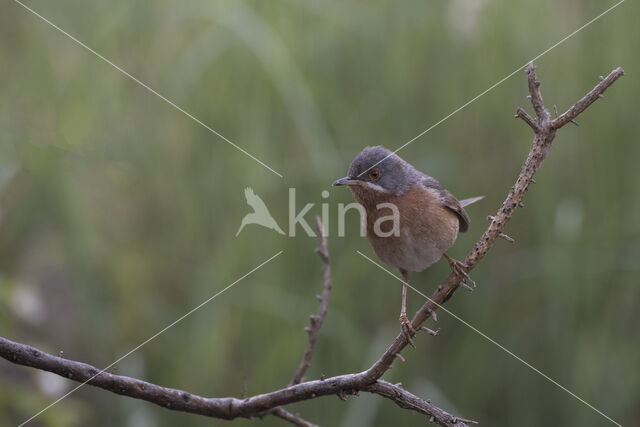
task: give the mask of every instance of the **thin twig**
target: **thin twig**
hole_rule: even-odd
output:
[[[535,71],[535,67],[533,66],[533,62],[531,62],[526,70],[528,86],[531,98],[531,102],[539,122],[544,119],[548,119],[549,115],[548,111],[545,108],[540,89],[540,82],[537,78]]]
[[[310,327],[306,329],[308,333],[308,344],[305,350],[303,357],[295,374],[289,385],[297,384],[301,382],[307,369],[309,367],[319,330],[326,315],[331,287],[331,275],[326,235],[319,215],[316,219],[316,225],[320,241],[320,245],[316,250],[322,260],[323,278],[323,290],[320,299],[320,306],[316,315],[310,316]]]
[[[392,384],[382,380],[379,380],[374,383],[364,388],[364,390],[373,393],[383,396],[395,402],[399,407],[416,411],[429,417],[434,422],[442,426],[449,427],[463,427],[470,423],[477,424],[477,421],[468,420],[454,416],[411,393],[397,385]]]
[[[564,113],[551,122],[552,129],[558,129],[569,122],[575,121],[574,119],[594,102],[598,99],[602,97],[607,88],[616,80],[624,74],[624,70],[622,68],[618,67],[611,72],[606,78],[602,78],[596,86],[581,99]]]
[[[294,425],[301,427],[318,427],[317,425],[309,422],[305,420],[298,415],[289,412],[280,407],[278,407],[273,409],[270,413],[271,414],[278,417],[283,419]]]
[[[528,124],[533,130],[533,131],[537,133],[539,131],[539,127],[534,118],[529,115],[523,108],[519,107],[518,107],[516,111],[516,115],[515,116],[516,118],[520,118]]]

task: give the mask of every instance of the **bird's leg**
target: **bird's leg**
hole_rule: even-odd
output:
[[[403,281],[402,297],[401,306],[401,310],[399,319],[401,324],[401,329],[403,334],[407,340],[410,345],[415,348],[415,345],[413,344],[412,337],[416,335],[416,332],[412,326],[406,314],[406,299],[408,283],[408,271],[401,269],[400,271],[402,275]]]
[[[463,278],[463,280],[468,280],[475,288],[476,283],[470,278],[466,270],[468,266],[460,261],[454,259],[449,256],[445,253],[443,255],[448,261],[452,271]],[[470,288],[467,289],[471,290]]]

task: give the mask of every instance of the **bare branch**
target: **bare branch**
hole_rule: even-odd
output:
[[[316,249],[322,261],[323,277],[323,290],[320,298],[320,306],[316,315],[310,316],[310,327],[306,329],[308,333],[308,344],[303,356],[303,358],[294,376],[289,385],[297,384],[301,382],[307,369],[310,365],[314,347],[316,343],[319,330],[326,315],[331,287],[331,275],[326,235],[319,215],[316,219],[316,225],[320,241],[320,246]]]
[[[302,383],[268,393],[241,399],[232,397],[214,398],[206,398],[181,390],[164,387],[137,379],[104,372],[88,364],[54,356],[27,345],[14,342],[0,337],[0,356],[13,363],[31,367],[54,373],[69,379],[97,387],[122,395],[147,401],[168,409],[224,419],[261,417],[270,413],[292,422],[296,421],[300,425],[313,426],[301,418],[277,407],[282,405],[334,394],[340,396],[355,394],[360,390],[387,396],[389,388],[385,386],[381,388],[373,387],[375,380],[371,381],[365,373],[350,374]],[[417,404],[415,399],[421,400],[407,392],[394,394],[392,399],[399,405],[425,414],[424,410],[442,425],[455,417],[430,404]],[[453,424],[460,427],[465,424]]]
[[[620,77],[624,75],[624,71],[622,68],[618,67],[611,72],[606,78],[601,78],[599,83],[580,100],[568,110],[555,119],[552,123],[553,129],[558,129],[568,123],[573,121],[577,125],[574,119],[594,102],[598,99],[602,97],[604,92]]]

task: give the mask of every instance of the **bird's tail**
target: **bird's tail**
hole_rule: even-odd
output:
[[[465,207],[474,203],[485,198],[485,196],[476,196],[478,197],[474,197],[465,199],[459,201],[461,206],[464,207]]]

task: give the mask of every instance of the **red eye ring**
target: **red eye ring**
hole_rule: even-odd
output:
[[[378,180],[381,176],[381,172],[379,168],[374,168],[370,170],[368,174],[369,178],[373,181]]]

